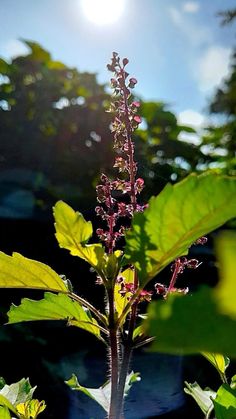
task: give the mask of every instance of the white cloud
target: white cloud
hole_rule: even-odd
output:
[[[29,50],[28,49],[23,42],[20,41],[15,39],[8,40],[5,44],[1,45],[1,50],[0,48],[1,55],[7,58],[7,59],[11,58],[15,58],[18,56],[27,54]]]
[[[183,125],[190,126],[196,129],[200,128],[204,125],[205,119],[205,117],[200,113],[191,109],[187,109],[179,113],[177,117],[178,123],[178,124]]]
[[[223,78],[228,75],[231,52],[230,48],[215,45],[208,48],[204,53],[197,61],[194,66],[194,74],[197,81],[199,85],[199,89],[203,92],[209,92],[222,81]]]
[[[174,24],[178,29],[180,31],[184,34],[187,40],[191,45],[195,47],[204,44],[212,42],[212,33],[209,27],[202,25],[197,24],[190,19],[184,12],[172,6],[168,8],[170,18]]]
[[[198,2],[194,1],[188,1],[184,3],[182,7],[184,12],[189,13],[197,13],[200,7],[200,4]]]
[[[206,123],[206,119],[205,116],[198,112],[191,109],[186,109],[178,114],[177,119],[179,125],[182,125],[191,127],[195,129],[196,133],[181,132],[179,135],[179,139],[182,141],[188,142],[197,145],[200,143],[200,136],[203,128]]]

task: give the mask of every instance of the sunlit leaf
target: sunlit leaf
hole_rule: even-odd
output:
[[[101,244],[98,243],[94,244],[87,244],[87,242],[92,235],[93,230],[91,221],[86,221],[81,213],[75,211],[68,205],[62,201],[58,201],[54,208],[54,213],[56,233],[56,237],[60,246],[61,247],[69,250],[72,255],[77,256],[85,260],[93,267],[99,271],[103,262],[104,250]]]
[[[55,291],[66,292],[67,288],[65,284],[59,275],[52,269],[47,265],[37,261],[23,257],[22,255],[15,253],[11,256],[7,255],[0,251],[0,288],[19,288],[42,289],[50,290]]]
[[[118,317],[121,315],[129,300],[129,294],[123,295],[120,294],[121,287],[121,283],[116,282],[114,292],[115,305],[118,316]],[[123,278],[123,283],[126,284],[133,284],[134,282],[134,270],[130,268],[129,268],[125,270],[119,276]],[[124,320],[125,322],[125,317]]]
[[[74,301],[65,294],[61,294],[45,293],[44,299],[37,301],[26,298],[22,299],[21,304],[18,306],[12,305],[8,313],[9,323],[11,324],[25,321],[48,320],[63,320],[67,321],[69,325],[73,325],[83,329],[93,334],[99,338],[100,336],[100,331],[96,320],[88,313],[84,307],[76,301]]]
[[[206,352],[202,352],[202,354],[216,369],[219,373],[220,375],[224,375],[225,372],[228,366],[229,366],[230,360],[227,356],[222,356],[224,355],[214,353]]]
[[[188,253],[188,248],[200,237],[214,230],[227,221],[236,216],[236,178],[223,177],[212,173],[208,173],[198,176],[192,174],[182,181],[174,185],[168,184],[157,197],[151,198],[148,208],[142,213],[136,214],[133,221],[131,230],[126,234],[126,257],[128,262],[134,263],[138,270],[141,281],[145,283],[159,272],[168,264],[177,257]]]
[[[111,389],[111,385],[110,381],[107,382],[102,386],[98,388],[87,388],[80,385],[76,376],[73,373],[72,377],[65,383],[73,390],[76,390],[81,391],[88,396],[94,400],[103,407],[103,408],[108,414],[109,410],[110,402]],[[137,381],[140,381],[139,373],[136,373],[132,372],[127,376],[125,386],[125,396],[127,396],[132,384]]]
[[[232,389],[228,384],[223,384],[219,389],[217,392],[216,398],[214,400],[214,404],[216,419],[235,419],[236,417],[236,389]]]
[[[205,415],[213,408],[213,403],[212,398],[213,400],[216,396],[216,392],[208,388],[204,389],[204,390],[199,386],[197,382],[195,382],[192,384],[185,381],[185,386],[184,390],[186,394],[188,394],[193,397],[196,402]]]

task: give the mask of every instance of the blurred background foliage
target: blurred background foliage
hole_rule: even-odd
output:
[[[37,43],[23,40],[29,51],[27,55],[15,58],[9,63],[0,58],[0,215],[17,218],[38,217],[45,217],[57,199],[65,199],[82,210],[93,208],[95,203],[95,186],[101,172],[112,173],[111,163],[114,159],[111,134],[109,128],[112,115],[106,112],[110,100],[107,87],[97,82],[96,74],[81,72],[52,59],[50,53]],[[194,171],[215,170],[230,174],[236,174],[236,121],[235,117],[236,105],[236,55],[234,53],[230,75],[216,92],[209,105],[209,114],[217,114],[217,122],[196,133],[192,127],[179,125],[177,118],[165,103],[141,101],[140,113],[144,121],[135,133],[136,159],[139,163],[139,176],[144,177],[146,184],[144,199],[159,192],[168,181],[175,182]]]

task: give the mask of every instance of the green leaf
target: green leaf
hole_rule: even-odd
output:
[[[142,213],[136,214],[133,220],[131,229],[126,236],[126,261],[134,264],[138,269],[141,282],[145,283],[152,278],[174,259],[180,256],[188,253],[188,248],[200,237],[214,230],[227,221],[236,216],[236,179],[220,176],[213,173],[209,173],[198,176],[192,174],[182,181],[174,185],[168,184],[157,197],[151,198],[148,208]]]
[[[236,287],[224,276],[221,268],[220,273],[220,280],[217,286],[213,289],[205,287],[198,290],[192,295],[181,295],[177,293],[170,294],[166,301],[152,302],[149,307],[147,320],[144,323],[145,332],[149,335],[156,336],[157,338],[152,345],[152,350],[173,353],[191,353],[204,352],[227,355],[236,358],[236,319],[227,313],[222,308],[222,300],[219,295],[223,288],[225,295],[232,301],[236,301]],[[218,366],[220,370],[227,367],[228,360],[221,361]],[[221,252],[218,246],[218,253],[220,256],[220,262],[224,262],[225,252]],[[235,255],[230,253],[230,258],[225,259],[231,264],[231,258],[235,258]],[[225,242],[219,239],[222,247]]]
[[[8,411],[8,414],[10,409],[14,414],[16,414],[18,417],[17,412],[14,406],[6,397],[1,394],[0,395],[0,408],[2,405],[3,409],[3,412],[6,416]],[[0,409],[0,413],[2,413],[1,411]],[[0,417],[1,419],[1,415]],[[8,417],[7,415],[6,417]]]
[[[6,385],[1,389],[0,394],[2,396],[6,398],[11,404],[15,406],[20,403],[25,402],[31,399],[36,387],[31,387],[28,377],[27,379],[24,378],[19,381],[10,385]]]
[[[213,400],[216,396],[216,392],[208,388],[204,389],[204,390],[199,386],[197,382],[192,383],[192,384],[185,381],[185,385],[186,387],[184,389],[185,393],[193,397],[196,402],[202,411],[205,415],[213,408],[213,403],[212,398]]]
[[[214,366],[221,376],[224,375],[227,368],[229,366],[230,360],[227,356],[222,356],[224,355],[214,353],[206,352],[202,352],[202,355]]]
[[[221,312],[230,316],[236,320],[235,288],[235,283],[236,261],[235,254],[236,256],[236,233],[232,231],[225,231],[219,235],[216,241],[216,245],[217,257],[219,261],[219,274],[224,280],[220,282],[218,286],[215,291],[215,296],[218,303],[220,307]]]
[[[54,208],[54,213],[56,233],[56,237],[60,247],[69,250],[72,255],[77,256],[85,260],[99,272],[103,263],[104,249],[100,243],[87,245],[87,242],[92,235],[93,230],[91,221],[86,221],[81,213],[75,211],[68,205],[62,201],[58,201]]]
[[[0,251],[0,288],[18,288],[41,289],[45,289],[53,291],[62,292],[67,292],[67,288],[65,284],[59,275],[55,271],[45,264],[31,259],[26,258],[19,254],[14,252],[12,256],[7,255]]]
[[[47,320],[64,320],[68,322],[68,324],[81,328],[93,334],[100,339],[100,330],[97,322],[83,306],[66,295],[62,294],[44,293],[44,299],[36,301],[26,298],[24,298],[19,306],[12,305],[8,313],[9,324],[26,321]]]
[[[67,381],[64,382],[73,390],[76,390],[81,391],[88,396],[93,399],[99,404],[100,404],[107,413],[109,412],[110,401],[111,389],[111,385],[110,381],[107,382],[102,386],[98,388],[87,388],[80,385],[76,376],[73,374],[71,378]],[[132,372],[127,376],[126,380],[125,389],[125,396],[127,396],[132,384],[137,381],[140,381],[139,373],[136,373]]]
[[[228,384],[223,384],[219,389],[217,392],[216,398],[214,400],[215,414],[217,419],[236,419],[236,389],[232,389]]]
[[[149,305],[148,318],[144,323],[144,329],[147,334],[153,336],[157,336],[151,347],[151,351],[155,351],[173,353],[187,353],[210,352],[220,353],[234,357],[236,357],[236,321],[220,313],[211,289],[204,288],[191,295],[170,294],[167,301],[153,302]]]
[[[11,419],[11,416],[7,407],[3,406],[0,406],[0,418],[3,419]]]

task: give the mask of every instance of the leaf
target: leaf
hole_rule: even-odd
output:
[[[31,387],[28,377],[27,379],[24,378],[19,381],[10,385],[5,385],[0,391],[0,396],[2,396],[8,400],[13,406],[15,406],[20,403],[25,402],[31,399],[36,387]]]
[[[2,405],[3,409],[3,414],[7,415],[6,416],[6,418],[8,418],[7,413],[7,411],[9,415],[9,410],[10,410],[15,414],[17,415],[17,412],[14,406],[7,398],[0,394],[0,413],[2,413],[1,408]],[[1,419],[1,415],[0,417]],[[11,419],[11,416],[10,417]]]
[[[230,360],[227,356],[222,356],[224,355],[214,353],[206,352],[202,352],[202,355],[214,366],[221,376],[224,375],[227,368],[229,366]]]
[[[87,245],[87,242],[92,235],[93,230],[91,221],[86,221],[81,213],[75,211],[68,205],[62,201],[58,201],[53,209],[55,221],[56,237],[60,247],[69,250],[72,255],[77,256],[85,260],[99,272],[103,263],[104,249],[100,243]]]
[[[217,300],[220,307],[221,312],[230,316],[236,320],[235,288],[236,284],[235,280],[236,264],[236,233],[232,231],[226,231],[221,233],[218,237],[216,241],[216,245],[217,257],[219,261],[219,273],[221,277],[225,281],[221,281],[215,291],[215,296]]]
[[[192,295],[187,295],[171,294],[166,301],[152,302],[149,307],[148,314],[148,318],[144,323],[144,330],[150,336],[156,336],[156,339],[151,346],[150,350],[154,351],[172,353],[187,353],[210,352],[221,353],[229,356],[236,357],[236,322],[229,317],[219,313],[219,309],[214,299],[213,291],[207,288],[203,288]]]
[[[121,284],[120,284],[116,282],[114,290],[115,307],[119,318],[121,314],[122,314],[129,300],[129,295],[127,294],[123,296],[120,293],[121,288]],[[134,283],[134,270],[130,268],[124,270],[120,275],[123,279],[124,284]],[[123,323],[125,321],[125,317],[124,319]]]
[[[147,320],[143,324],[146,333],[157,337],[152,345],[151,350],[173,353],[188,353],[207,352],[229,356],[236,357],[236,319],[222,311],[222,299],[219,298],[220,290],[224,289],[224,294],[234,302],[236,299],[236,288],[225,276],[221,276],[223,272],[221,268],[220,273],[220,280],[217,286],[213,289],[205,287],[201,288],[192,295],[170,294],[166,301],[152,302],[149,307]],[[219,365],[220,369],[226,368],[228,362],[226,358],[224,362],[225,366],[221,358]],[[225,256],[225,251],[221,253],[219,247],[220,261],[222,262]],[[231,264],[231,258],[235,258],[235,255],[230,253],[230,258],[226,260]],[[225,242],[220,241],[222,246]]]
[[[87,388],[80,385],[76,376],[73,374],[71,378],[67,381],[64,382],[73,390],[76,390],[81,391],[88,396],[93,399],[99,404],[100,404],[107,413],[109,412],[110,401],[111,389],[111,385],[110,381],[107,382],[102,386],[98,388]],[[139,373],[136,373],[132,372],[127,376],[126,380],[125,389],[125,396],[127,396],[132,384],[137,381],[140,381]]]
[[[18,253],[13,253],[13,255],[9,256],[2,252],[0,252],[0,288],[18,288],[41,289],[45,289],[53,291],[62,292],[67,292],[67,288],[65,284],[59,275],[52,269],[47,265],[37,261],[30,259],[26,258]]]
[[[36,419],[40,413],[44,411],[46,407],[45,401],[38,402],[40,401],[36,399],[34,399],[27,401],[28,402],[18,404],[16,408],[18,413],[21,415],[23,415],[25,419]]]
[[[204,390],[199,386],[197,382],[195,382],[192,384],[185,381],[185,385],[186,387],[184,389],[185,393],[193,397],[196,402],[202,411],[205,415],[213,408],[213,403],[212,398],[213,400],[216,396],[216,392],[208,388],[204,389]]]
[[[81,328],[93,334],[100,339],[100,332],[98,324],[94,318],[89,314],[83,306],[66,295],[62,294],[44,293],[44,299],[36,301],[26,298],[22,299],[21,304],[18,306],[12,305],[8,313],[9,324],[26,321],[47,320],[64,320],[68,322],[68,324]]]
[[[3,406],[0,406],[0,418],[3,419],[11,419],[11,416],[7,407]]]
[[[223,384],[219,389],[217,392],[216,398],[214,400],[215,414],[217,419],[236,419],[236,389],[232,389],[228,384]]]
[[[220,176],[213,173],[209,173],[198,176],[192,174],[182,181],[174,185],[168,184],[157,197],[150,198],[149,206],[143,213],[139,213],[134,216],[131,229],[126,235],[126,259],[128,263],[133,263],[138,269],[141,282],[145,284],[158,273],[167,265],[176,258],[180,256],[188,253],[188,248],[200,237],[214,230],[227,221],[236,216],[236,179]]]

